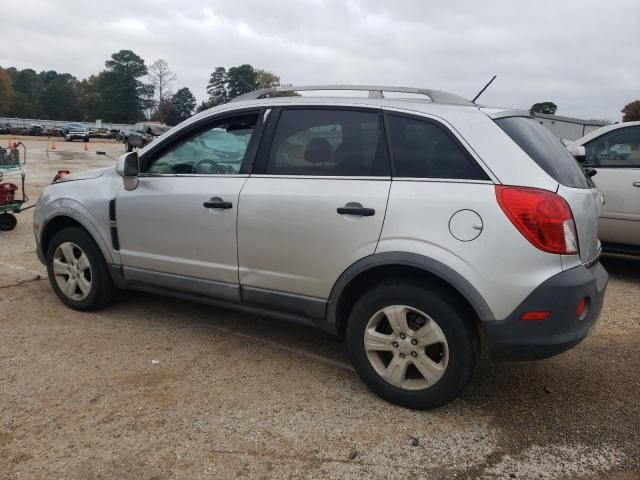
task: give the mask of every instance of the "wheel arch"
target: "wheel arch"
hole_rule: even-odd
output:
[[[366,289],[391,277],[413,278],[426,281],[435,282],[448,289],[458,296],[475,316],[478,321],[490,321],[496,319],[485,300],[473,285],[461,275],[450,267],[436,260],[422,255],[403,252],[385,252],[366,257],[358,261],[345,270],[335,283],[330,295],[327,305],[327,321],[334,331],[340,335],[344,333],[349,312],[357,299]]]
[[[48,219],[45,224],[40,237],[40,244],[43,258],[46,258],[47,251],[50,243],[55,234],[66,228],[77,227],[81,228],[86,231],[96,244],[101,252],[108,265],[113,262],[109,249],[95,227],[79,215],[76,215],[71,212],[61,212],[61,213]]]

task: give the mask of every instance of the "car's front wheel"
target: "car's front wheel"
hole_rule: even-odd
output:
[[[73,309],[82,310],[94,310],[102,308],[109,304],[113,298],[115,289],[102,254],[92,238],[86,231],[78,227],[70,227],[62,230],[55,234],[50,243],[47,250],[47,267],[49,279],[55,293],[62,302]]]
[[[466,309],[460,306],[460,300],[448,290],[432,284],[403,281],[378,285],[358,299],[351,311],[348,321],[346,335],[348,350],[356,371],[369,389],[388,401],[410,408],[427,409],[443,405],[456,398],[472,378],[479,358],[479,346],[478,335]]]

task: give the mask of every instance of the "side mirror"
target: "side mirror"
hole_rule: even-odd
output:
[[[132,190],[136,188],[138,183],[139,167],[138,155],[137,152],[128,152],[123,155],[117,160],[116,169],[116,173],[123,178],[123,183],[126,190]]]
[[[586,151],[584,146],[583,146],[570,145],[566,147],[570,154],[580,162],[584,162],[586,158]]]

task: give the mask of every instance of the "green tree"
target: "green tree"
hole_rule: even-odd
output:
[[[554,103],[549,101],[544,102],[536,103],[531,107],[530,111],[540,113],[554,115],[557,110],[558,106]]]
[[[196,113],[199,113],[208,109],[212,107],[208,102],[203,101],[197,106],[196,111]]]
[[[11,107],[13,98],[15,93],[13,86],[13,81],[11,77],[7,72],[7,71],[0,67],[0,114],[4,114],[9,112]]]
[[[145,118],[144,111],[148,109],[153,100],[153,87],[143,83],[137,79],[149,73],[143,59],[130,50],[122,50],[113,54],[110,59],[105,62],[106,70],[98,76],[98,88],[101,100],[101,112],[104,120],[125,123],[133,123],[141,119]]]
[[[76,86],[77,102],[78,100],[79,119],[86,121],[92,121],[98,118],[103,118],[102,111],[102,100],[99,88],[99,78],[100,74],[96,75],[92,75],[87,79],[81,80]]]
[[[43,84],[42,90],[39,96],[40,109],[39,116],[48,119],[53,119],[60,120],[77,118],[79,113],[78,108],[76,85],[78,83],[76,78],[67,73],[59,74],[54,71],[49,71],[40,73]]]
[[[640,100],[636,100],[627,104],[620,112],[624,114],[623,117],[623,122],[636,121],[640,121]]]
[[[281,85],[280,81],[280,77],[273,73],[265,70],[259,69],[255,69],[256,77],[256,89],[263,89],[277,87]]]
[[[179,123],[187,119],[192,115],[197,103],[195,98],[189,88],[185,87],[176,91],[171,100],[175,114],[175,122]]]
[[[257,89],[257,77],[255,69],[250,64],[245,64],[238,66],[229,68],[227,75],[227,91],[229,100],[241,95]]]
[[[7,73],[12,77],[14,92],[15,92],[10,110],[10,114],[14,116],[26,118],[35,117],[39,115],[39,93],[41,89],[41,80],[36,72],[32,69],[28,69],[18,70],[14,68],[8,68]]]
[[[209,96],[209,100],[205,109],[225,103],[228,101],[227,81],[227,73],[225,67],[216,67],[214,71],[211,74],[207,88],[207,92]]]

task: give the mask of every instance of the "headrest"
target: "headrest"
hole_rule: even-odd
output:
[[[304,157],[306,161],[314,164],[329,161],[331,158],[331,145],[327,139],[320,137],[316,137],[309,141],[305,149]]]

